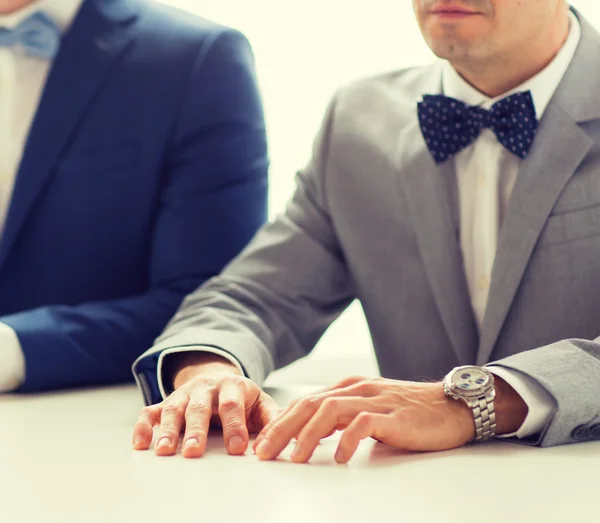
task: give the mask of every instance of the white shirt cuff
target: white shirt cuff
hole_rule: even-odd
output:
[[[244,371],[239,361],[229,353],[220,349],[210,346],[197,345],[199,346],[193,346],[177,347],[163,351],[159,357],[157,365],[157,379],[160,393],[163,400],[167,398],[168,394],[166,392],[162,378],[162,370],[164,358],[169,355],[178,353],[189,352],[202,352],[216,354],[226,359],[236,366],[241,373],[245,375]]]
[[[15,390],[25,381],[25,361],[20,342],[14,329],[4,323],[0,322],[0,393],[10,392]]]
[[[513,369],[509,370],[503,367],[497,366],[488,366],[488,370],[508,383],[521,397],[528,406],[528,413],[521,427],[515,432],[511,434],[506,434],[497,436],[501,438],[516,437],[520,439],[526,438],[533,435],[541,433],[550,420],[555,409],[555,401],[552,395],[534,379],[524,373]]]

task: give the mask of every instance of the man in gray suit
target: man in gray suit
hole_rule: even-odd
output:
[[[600,54],[600,35],[562,0],[412,0],[427,45],[442,59],[430,66],[401,71],[358,82],[339,91],[331,102],[309,166],[299,174],[297,190],[285,213],[261,231],[246,250],[217,277],[189,296],[156,344],[133,367],[147,403],[134,430],[134,448],[149,449],[153,426],[161,425],[156,451],[163,456],[173,454],[185,421],[183,456],[202,456],[211,417],[221,420],[227,451],[236,455],[246,451],[250,431],[261,431],[253,447],[260,459],[273,459],[296,436],[293,461],[307,462],[319,440],[337,429],[344,430],[335,459],[343,463],[351,457],[361,439],[372,437],[399,448],[418,450],[446,449],[502,435],[543,447],[600,438],[600,284],[600,73],[595,65]],[[308,354],[328,326],[355,298],[362,301],[382,375],[381,380],[353,377],[295,403],[280,413],[259,386],[270,372]]]

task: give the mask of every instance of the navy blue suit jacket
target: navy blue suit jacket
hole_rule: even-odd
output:
[[[15,329],[26,356],[26,380],[20,391],[34,391],[80,385],[112,383],[131,379],[131,363],[155,340],[186,294],[214,275],[243,248],[266,218],[268,160],[262,104],[257,90],[251,50],[242,34],[185,13],[142,0],[86,0],[55,58],[26,146],[0,245],[0,320]]]

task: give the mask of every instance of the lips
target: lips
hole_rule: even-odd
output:
[[[460,17],[471,16],[479,14],[478,12],[463,6],[456,4],[451,5],[442,5],[434,6],[430,11],[431,14],[439,15],[441,16]]]

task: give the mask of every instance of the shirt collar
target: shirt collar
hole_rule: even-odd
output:
[[[12,29],[17,26],[32,14],[39,11],[43,12],[49,16],[59,27],[63,33],[67,32],[79,10],[84,0],[38,0],[13,13],[6,15],[0,15],[0,28]]]
[[[488,109],[497,101],[516,92],[530,91],[533,97],[537,119],[541,118],[569,66],[575,53],[581,38],[581,25],[574,13],[570,10],[570,30],[567,40],[557,55],[542,71],[519,86],[496,98],[489,98],[466,82],[447,61],[444,62],[442,76],[443,93],[447,96],[460,100],[469,105],[483,107]]]

